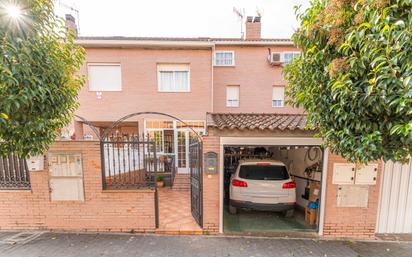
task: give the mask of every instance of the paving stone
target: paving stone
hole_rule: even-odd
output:
[[[167,188],[159,188],[159,218],[160,224],[158,233],[172,233],[178,234],[180,230],[183,233],[187,232],[200,233],[203,232],[196,222],[191,213],[190,196],[190,192],[186,191],[181,191],[173,189]]]

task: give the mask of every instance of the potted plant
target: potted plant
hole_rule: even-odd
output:
[[[164,176],[157,176],[156,180],[157,184],[157,187],[164,187]]]

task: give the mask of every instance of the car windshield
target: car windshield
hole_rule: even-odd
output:
[[[241,165],[239,173],[239,177],[242,178],[252,180],[284,180],[289,178],[289,175],[287,171],[285,166],[271,165],[261,165],[251,164],[249,165]]]

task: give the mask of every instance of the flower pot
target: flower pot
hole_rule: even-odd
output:
[[[164,187],[164,181],[157,181],[157,187]]]

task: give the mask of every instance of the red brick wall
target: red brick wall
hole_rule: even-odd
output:
[[[214,101],[213,112],[250,113],[250,112],[261,113],[303,113],[303,109],[299,109],[286,105],[285,107],[277,108],[272,107],[272,94],[274,86],[286,86],[287,82],[283,78],[282,74],[283,68],[280,66],[273,66],[269,64],[267,60],[268,53],[268,46],[216,46],[216,51],[234,51],[235,61],[235,66],[231,66],[223,67],[215,66],[213,76],[214,89],[213,96]],[[238,85],[240,89],[239,107],[226,107],[226,87],[230,85]],[[296,48],[288,46],[269,47],[272,52],[293,51],[297,51]]]
[[[213,175],[207,175],[204,171],[203,180],[203,226],[204,230],[213,233],[217,233],[219,229],[219,219],[220,197],[220,185],[219,180],[220,168],[218,164],[218,172]],[[203,137],[203,152],[205,153],[210,151],[218,153],[218,160],[220,160],[220,137],[210,134],[207,136]]]
[[[47,164],[44,171],[36,172],[31,172],[32,191],[0,191],[0,229],[45,229],[91,231],[154,231],[154,193],[150,190],[118,191],[102,191],[101,179],[99,141],[61,141],[53,143],[49,152],[82,152],[83,163],[85,202],[68,201],[52,202],[49,193]],[[376,222],[380,180],[381,164],[379,163],[379,175],[375,186],[370,186],[368,208],[344,208],[336,206],[337,185],[332,185],[333,169],[333,163],[346,162],[343,158],[330,153],[328,163],[328,168],[325,210],[324,237],[374,238]],[[220,187],[218,170],[218,174],[210,175],[204,174],[203,185],[204,231],[211,233],[217,233],[219,228]],[[214,151],[220,155],[220,138],[212,133],[203,138],[203,152]]]
[[[87,76],[87,63],[120,63],[122,76],[122,92],[102,92],[102,99],[97,99],[96,92],[90,92],[88,83],[83,87],[79,95],[80,108],[75,113],[91,121],[115,121],[122,117],[131,113],[146,111],[164,112],[182,119],[204,120],[207,112],[212,111],[212,54],[211,49],[160,49],[128,48],[124,49],[118,48],[86,48],[86,64],[81,68],[81,73]],[[167,92],[158,92],[157,64],[190,64],[190,92],[173,93]],[[136,120],[135,117],[128,121]],[[138,124],[143,128],[143,123]]]
[[[333,174],[333,163],[345,163],[346,161],[341,157],[333,154],[329,154],[328,166],[326,200],[325,208],[324,237],[352,238],[375,238],[375,230],[377,217],[379,196],[379,189],[382,166],[379,161],[378,174],[376,185],[370,186],[369,193],[368,208],[357,208],[337,207],[337,193],[338,185],[332,184]]]
[[[44,171],[30,172],[32,191],[0,191],[0,229],[45,229],[91,231],[154,231],[155,226],[154,205],[154,192],[150,190],[116,191],[103,191],[101,182],[100,143],[95,141],[60,141],[53,144],[50,148],[49,152],[81,152],[83,161],[85,202],[69,201],[50,201],[47,164]]]

